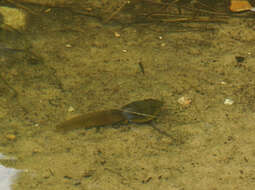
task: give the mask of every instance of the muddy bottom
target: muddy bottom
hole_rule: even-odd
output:
[[[13,190],[59,190],[72,189],[101,190],[105,189],[118,190],[154,189],[163,190],[221,190],[245,190],[254,189],[255,183],[254,154],[255,132],[254,124],[255,116],[255,83],[254,76],[255,70],[254,19],[229,18],[226,23],[216,23],[188,24],[186,26],[200,28],[195,30],[183,29],[173,32],[174,24],[163,24],[157,23],[124,25],[113,23],[105,24],[94,18],[71,14],[52,9],[50,13],[31,19],[27,29],[23,34],[1,31],[1,42],[6,43],[5,47],[21,49],[25,51],[0,50],[0,140],[0,152],[17,159],[8,161],[0,161],[4,166],[24,170],[13,185]],[[119,124],[99,128],[73,130],[67,133],[56,132],[55,128],[61,121],[83,113],[111,109],[118,109],[126,103],[151,98],[164,101],[163,110],[154,122],[143,124]],[[183,97],[190,101],[179,101]]]

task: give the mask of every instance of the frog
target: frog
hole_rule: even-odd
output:
[[[147,123],[155,119],[161,110],[163,105],[163,101],[158,100],[154,99],[145,99],[143,100],[135,101],[123,106],[119,109],[111,109],[82,114],[71,119],[65,121],[56,126],[57,131],[68,131],[81,128],[89,129],[90,128],[116,124],[119,123],[127,124],[128,123]]]

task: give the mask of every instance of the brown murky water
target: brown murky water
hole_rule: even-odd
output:
[[[228,18],[227,23],[189,23],[185,26],[202,28],[199,30],[172,30],[175,25],[155,23],[124,25],[116,23],[104,24],[95,18],[78,15],[63,9],[52,9],[50,12],[30,18],[28,30],[22,34],[1,30],[0,41],[4,44],[0,49],[0,152],[6,155],[15,157],[15,160],[1,161],[3,165],[23,170],[13,187],[14,190],[45,190],[84,189],[88,190],[113,189],[131,190],[138,189],[180,190],[253,189],[255,185],[254,151],[255,135],[254,121],[255,85],[255,45],[254,18]],[[73,116],[94,111],[118,108],[131,102],[151,98],[164,101],[163,110],[156,120],[148,124],[121,124],[95,129],[78,129],[65,134],[56,132],[55,128],[58,123]],[[182,106],[178,101],[182,97],[187,97],[192,101]],[[5,47],[16,49],[11,50]]]

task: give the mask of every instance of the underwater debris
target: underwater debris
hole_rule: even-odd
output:
[[[176,101],[183,106],[187,106],[191,104],[192,101],[191,98],[185,96],[181,97]]]
[[[232,12],[236,12],[249,11],[249,10],[251,11],[255,11],[255,8],[253,7],[252,6],[248,1],[244,0],[231,0],[230,5],[230,9]]]
[[[235,102],[231,99],[228,98],[224,100],[224,104],[227,105],[231,105]]]
[[[7,139],[12,141],[16,139],[16,135],[12,134],[7,134],[6,137]]]

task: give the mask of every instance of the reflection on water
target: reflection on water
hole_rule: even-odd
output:
[[[13,168],[8,168],[4,166],[0,165],[0,189],[3,190],[11,190],[11,186],[18,173],[21,171]],[[10,158],[9,158],[1,154],[0,155],[0,160],[7,159],[12,159]]]

